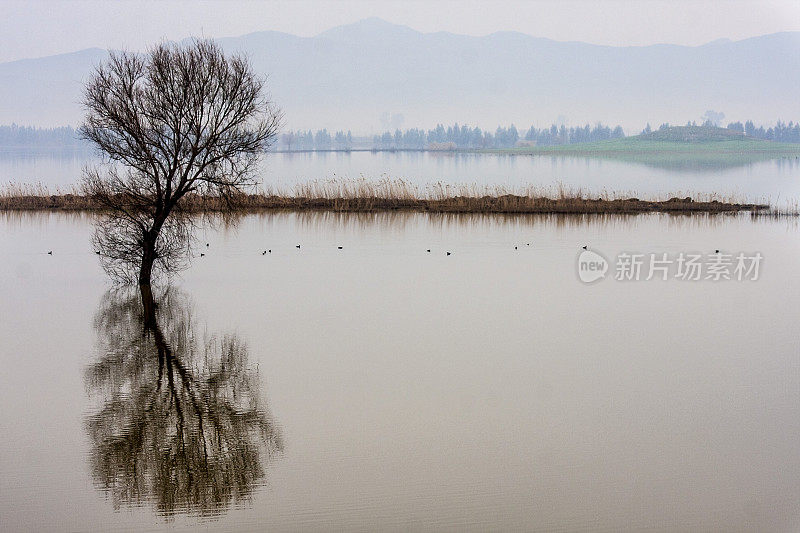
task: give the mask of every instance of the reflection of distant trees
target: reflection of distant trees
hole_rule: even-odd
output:
[[[96,485],[111,494],[115,507],[152,503],[162,515],[184,512],[212,515],[221,512],[230,504],[247,499],[264,478],[266,464],[272,454],[282,450],[281,434],[260,401],[259,375],[248,367],[248,349],[236,335],[206,337],[197,330],[187,298],[173,290],[167,291],[157,300],[145,289],[140,296],[134,292],[107,292],[95,318],[98,359],[86,369],[85,382],[90,395],[99,401],[99,409],[88,417],[86,425],[91,444],[91,468]]]
[[[45,128],[12,124],[10,125],[0,125],[0,147],[7,148],[59,148],[82,149],[87,150],[91,147],[80,138],[72,127],[68,126]]]

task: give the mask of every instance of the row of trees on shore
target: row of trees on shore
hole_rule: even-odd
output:
[[[403,130],[387,131],[380,135],[356,137],[349,131],[307,130],[287,131],[280,135],[275,146],[278,150],[293,151],[373,149],[381,150],[474,149],[510,148],[517,146],[545,146],[584,143],[626,137],[621,126],[611,127],[599,123],[594,126],[572,127],[552,125],[548,128],[531,127],[525,131],[518,130],[513,124],[507,127],[498,127],[494,132],[458,123],[446,127],[440,124],[429,130],[414,128]],[[71,126],[44,128],[12,124],[0,126],[0,148],[45,148],[78,149],[89,147]],[[800,122],[784,122],[779,120],[772,126],[756,126],[752,120],[744,122],[729,122],[725,127],[751,138],[789,143],[800,143]],[[641,133],[654,131],[648,123]],[[664,123],[657,129],[664,129],[671,125]],[[699,124],[689,121],[686,126],[696,126]],[[701,126],[714,126],[709,121]]]
[[[310,130],[304,131],[289,131],[281,135],[279,139],[279,148],[291,151],[330,150],[351,150],[354,146],[353,134],[349,130],[346,132],[340,130],[331,135],[326,128],[315,132]]]
[[[778,120],[775,125],[765,129],[764,126],[756,127],[753,121],[749,120],[744,123],[738,121],[728,123],[726,129],[740,134],[744,136],[756,139],[787,143],[800,143],[800,122],[789,121],[788,123]],[[701,127],[717,127],[717,125],[708,120],[699,125]],[[666,130],[670,128],[670,123],[664,123],[659,126],[658,130]],[[641,133],[648,134],[653,131],[648,123]],[[688,121],[686,127],[698,127],[697,123],[693,121]]]
[[[763,126],[756,127],[753,122],[748,120],[744,125],[740,122],[730,123],[726,128],[740,132],[749,137],[759,139],[790,143],[800,143],[800,122],[794,124],[791,120],[788,124],[779,120],[775,125],[765,130]]]
[[[526,131],[521,132],[513,124],[507,127],[499,126],[494,132],[457,123],[446,127],[441,124],[430,130],[415,128],[403,130],[398,129],[369,137],[354,138],[351,132],[338,131],[333,135],[325,129],[316,131],[291,131],[283,134],[279,140],[278,148],[286,150],[347,150],[356,148],[385,150],[402,149],[420,150],[431,149],[464,148],[468,149],[509,148],[521,145],[544,145],[580,143],[624,137],[624,133],[620,125],[613,129],[600,123],[593,127],[589,126],[568,128],[564,126],[553,125],[548,128],[538,129],[532,126]]]

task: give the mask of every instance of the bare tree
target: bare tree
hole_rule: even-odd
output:
[[[108,274],[119,280],[149,285],[154,271],[171,272],[184,266],[189,256],[193,218],[188,215],[186,205],[190,197],[196,202],[211,198],[229,209],[233,208],[237,197],[255,184],[255,169],[260,156],[276,137],[282,116],[266,96],[264,80],[255,75],[246,58],[227,55],[212,41],[200,40],[186,46],[162,43],[145,54],[112,53],[106,63],[98,67],[85,87],[83,103],[88,114],[80,130],[82,136],[92,142],[108,158],[102,168],[86,169],[83,182],[84,192],[106,208],[106,216],[96,227],[94,245]]]

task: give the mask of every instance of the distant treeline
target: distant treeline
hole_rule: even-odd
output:
[[[523,134],[513,124],[508,127],[499,127],[493,132],[457,123],[448,127],[438,124],[434,129],[426,130],[415,128],[403,130],[387,131],[380,135],[354,138],[351,132],[338,131],[333,135],[325,129],[316,131],[292,131],[282,134],[278,144],[279,149],[292,151],[301,150],[336,150],[365,149],[388,150],[405,149],[416,150],[471,149],[508,148],[521,145],[540,145],[567,144],[596,141],[624,137],[624,133],[620,125],[613,129],[603,125],[568,128],[554,125],[549,128],[539,129],[532,126]]]
[[[350,150],[355,147],[354,140],[351,132],[338,131],[332,136],[327,129],[322,129],[314,133],[310,130],[304,131],[291,131],[284,133],[279,137],[278,144],[279,149],[291,151],[330,150]],[[363,141],[359,147],[365,148]]]
[[[746,136],[759,139],[790,143],[800,143],[800,123],[794,123],[791,121],[787,124],[779,120],[776,125],[765,130],[763,126],[756,128],[752,121],[747,121],[743,126],[741,122],[730,123],[726,128],[744,133]]]
[[[613,129],[603,125],[567,128],[563,126],[552,125],[550,128],[538,129],[532,126],[525,133],[521,133],[513,124],[508,127],[499,127],[493,132],[457,123],[446,128],[440,124],[435,128],[427,131],[419,129],[397,130],[393,133],[387,132],[373,137],[374,147],[381,149],[446,149],[451,148],[474,149],[509,148],[521,145],[537,145],[544,146],[556,144],[567,144],[605,140],[625,136],[620,125]]]
[[[800,143],[800,122],[796,123],[792,121],[786,123],[778,120],[776,124],[766,129],[762,126],[756,127],[752,121],[748,120],[743,124],[740,122],[732,122],[727,124],[726,129],[739,133],[747,137],[763,140],[767,140],[786,143]],[[659,125],[658,131],[668,130],[670,126],[669,122]],[[716,127],[718,126],[710,121],[706,121],[701,124],[702,127]],[[641,133],[648,134],[653,131],[649,123]],[[693,121],[688,121],[686,127],[698,127],[697,123]]]
[[[525,136],[525,141],[535,141],[536,145],[545,146],[563,144],[573,144],[598,141],[621,138],[626,136],[621,126],[617,125],[613,130],[609,127],[599,123],[592,128],[587,124],[583,128],[579,127],[566,128],[563,124],[558,128],[555,124],[551,125],[549,129],[537,129],[532,126],[527,132]]]
[[[457,123],[446,127],[440,124],[429,130],[415,128],[403,130],[387,131],[380,135],[356,137],[349,131],[340,130],[332,133],[325,129],[314,131],[288,131],[278,137],[275,147],[279,150],[295,151],[360,149],[367,150],[437,150],[511,148],[517,146],[545,146],[584,143],[626,137],[621,126],[611,128],[600,123],[594,126],[570,127],[553,125],[548,128],[539,129],[533,126],[523,133],[513,125],[498,128],[493,132]],[[46,128],[13,125],[0,126],[0,148],[35,148],[88,149],[89,144],[80,139],[75,129],[69,126]],[[762,126],[756,127],[752,120],[744,122],[730,122],[726,128],[751,138],[789,143],[800,143],[800,122],[779,122],[766,128]],[[642,133],[649,133],[653,131],[648,123]],[[658,130],[669,128],[670,124],[662,124]],[[689,121],[686,126],[698,126],[695,122]],[[716,126],[708,121],[701,126]]]

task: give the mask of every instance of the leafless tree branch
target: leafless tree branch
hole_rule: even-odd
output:
[[[275,139],[283,116],[266,95],[264,80],[256,76],[245,57],[227,56],[213,41],[199,40],[188,45],[162,44],[142,55],[125,52],[112,53],[107,63],[98,67],[85,87],[83,103],[88,115],[79,132],[106,156],[104,166],[84,171],[83,192],[106,208],[106,215],[96,228],[94,245],[107,272],[118,281],[149,284],[153,273],[170,273],[186,266],[189,257],[193,222],[180,206],[187,193],[222,200],[223,205],[233,208],[238,198],[256,184],[255,173],[259,158]]]

